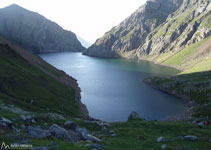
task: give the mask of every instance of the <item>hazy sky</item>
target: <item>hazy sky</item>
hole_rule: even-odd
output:
[[[94,43],[96,39],[103,35],[106,32],[118,24],[131,14],[142,5],[144,4],[146,0],[0,0],[0,8],[7,6],[14,3],[19,5],[25,8],[36,12],[57,23],[65,29],[72,31],[89,42]]]

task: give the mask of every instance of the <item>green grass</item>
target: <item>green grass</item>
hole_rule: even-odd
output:
[[[168,65],[177,66],[181,65],[185,60],[187,58],[193,54],[194,54],[194,53],[197,49],[198,48],[202,45],[209,39],[211,39],[209,38],[211,37],[207,38],[199,42],[193,44],[187,47],[174,55],[165,61],[164,64]]]
[[[29,106],[37,110],[41,111],[45,111],[48,109],[54,112],[60,113],[64,113],[70,115],[79,115],[79,108],[78,104],[75,99],[75,91],[71,88],[65,85],[54,79],[36,67],[31,64],[21,57],[13,50],[11,48],[5,47],[1,45],[0,50],[0,84],[1,82],[0,89],[0,96],[5,102],[10,103],[14,103],[14,101],[21,105],[26,107],[30,105],[30,101],[32,100],[34,101],[33,105]]]
[[[209,58],[205,58],[200,61],[200,62],[193,66],[192,66],[188,69],[181,73],[184,74],[198,72],[207,71],[211,70],[211,58],[207,57]]]

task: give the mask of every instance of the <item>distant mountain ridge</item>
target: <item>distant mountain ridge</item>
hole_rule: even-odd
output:
[[[97,40],[89,49],[83,53],[86,55],[100,57],[120,57],[144,59],[156,62],[156,63],[168,65],[176,67],[182,70],[190,69],[192,67],[205,60],[202,56],[209,55],[210,51],[209,48],[203,48],[203,53],[198,53],[198,48],[204,44],[211,35],[211,0],[150,0],[119,25],[113,28],[102,37]],[[187,64],[189,59],[193,63],[191,64]],[[201,59],[190,59],[191,58],[199,58]],[[194,57],[191,55],[198,55]]]
[[[36,53],[55,52],[72,51],[81,52],[85,50],[85,49],[81,44],[74,33],[70,31],[65,30],[57,24],[34,12],[25,9],[15,4],[14,4],[7,7],[0,9],[0,34],[15,44],[31,52]]]

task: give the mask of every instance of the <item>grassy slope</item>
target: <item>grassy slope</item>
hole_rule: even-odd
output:
[[[211,38],[210,36],[209,38],[207,38],[199,42],[193,44],[187,47],[174,55],[165,61],[164,64],[173,66],[177,66],[182,65],[185,60],[190,56],[194,54],[195,51],[196,53],[196,50],[208,40]]]
[[[23,107],[26,108],[38,111],[46,111],[48,109],[54,112],[60,113],[64,113],[70,115],[79,115],[79,108],[78,104],[75,99],[75,93],[74,89],[69,87],[54,79],[45,73],[44,72],[27,61],[11,48],[7,46],[0,44],[0,69],[0,98],[7,103],[18,104]],[[29,105],[31,100],[34,100],[33,105]]]

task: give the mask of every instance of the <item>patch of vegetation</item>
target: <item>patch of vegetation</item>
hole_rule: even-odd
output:
[[[177,66],[182,65],[182,64],[185,60],[187,58],[193,54],[194,54],[194,53],[197,49],[198,48],[202,45],[209,39],[211,39],[209,38],[211,37],[207,38],[199,42],[193,44],[180,51],[165,61],[164,64],[168,65]]]
[[[18,104],[27,108],[33,108],[33,110],[41,111],[45,111],[50,110],[59,113],[63,113],[74,116],[79,115],[79,108],[78,104],[75,99],[75,91],[71,88],[65,85],[54,79],[39,69],[28,62],[20,56],[14,50],[9,47],[3,46],[1,44],[0,51],[0,92],[0,96],[4,102],[9,103],[14,103]],[[31,101],[34,103],[31,105]]]

